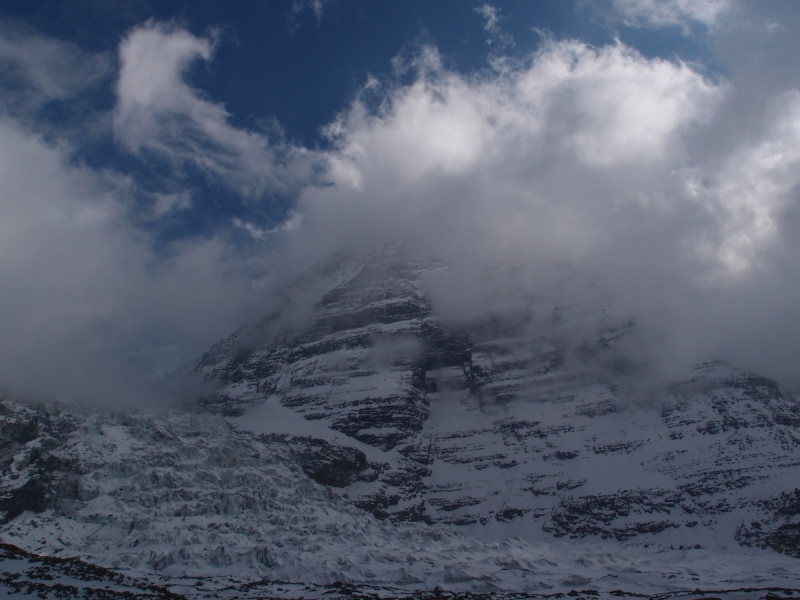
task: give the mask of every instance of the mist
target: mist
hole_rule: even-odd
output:
[[[413,85],[389,88],[378,112],[358,101],[328,129],[337,149],[329,155],[331,187],[306,189],[299,201],[305,229],[286,242],[287,253],[325,252],[356,239],[367,245],[396,239],[451,266],[430,288],[435,312],[443,319],[471,318],[488,309],[491,298],[524,297],[545,316],[556,306],[578,306],[588,314],[602,307],[603,320],[636,324],[618,351],[627,353],[661,381],[684,376],[692,365],[703,360],[723,360],[796,386],[797,322],[793,311],[798,295],[791,216],[797,200],[800,98],[796,89],[778,91],[765,102],[743,107],[737,85],[749,96],[748,82],[709,77],[685,63],[646,58],[620,43],[597,49],[569,40],[548,42],[523,64],[499,63],[493,72],[467,77],[447,71],[433,47],[423,47],[410,67],[417,72]],[[729,119],[759,122],[732,140]],[[583,327],[595,334],[604,325],[589,319]],[[729,140],[724,146],[713,143],[721,131]],[[370,87],[363,94],[382,93]]]
[[[444,321],[466,320],[525,301],[546,321],[555,306],[578,306],[594,335],[608,325],[633,323],[632,331],[617,345],[616,352],[635,359],[656,383],[683,377],[701,360],[719,360],[772,377],[797,390],[798,335],[795,218],[800,178],[800,95],[795,63],[784,70],[772,63],[777,56],[790,63],[792,15],[781,14],[780,27],[770,16],[749,14],[743,5],[720,3],[702,16],[719,15],[712,37],[729,75],[711,77],[698,65],[648,58],[619,42],[598,49],[573,40],[546,39],[535,54],[522,62],[496,58],[492,70],[467,76],[447,69],[434,46],[424,46],[399,69],[416,74],[410,85],[373,81],[327,131],[336,149],[327,155],[330,186],[306,188],[297,203],[305,226],[284,243],[287,256],[324,255],[347,243],[373,248],[388,240],[398,241],[451,267],[428,283],[435,314]],[[769,38],[771,46],[743,58],[732,38],[743,38],[755,47]],[[764,60],[774,78],[766,86],[758,65]],[[587,332],[570,341],[577,345]]]
[[[614,2],[615,17],[636,27],[705,27],[708,47],[722,68],[711,74],[702,65],[645,56],[620,41],[596,48],[578,40],[545,38],[536,52],[522,59],[493,54],[488,69],[466,74],[450,69],[433,44],[423,44],[396,62],[394,78],[366,80],[352,103],[325,128],[323,147],[308,148],[233,124],[227,110],[187,83],[187,70],[200,61],[212,69],[217,36],[198,37],[174,24],[144,23],[121,38],[116,62],[26,30],[4,28],[0,54],[5,70],[16,73],[16,87],[3,90],[0,137],[0,386],[4,393],[132,404],[159,403],[167,395],[152,384],[154,373],[189,362],[244,322],[258,320],[285,301],[288,282],[343,247],[364,255],[392,241],[449,265],[426,282],[436,317],[453,326],[489,313],[503,315],[527,305],[542,328],[558,306],[584,316],[557,332],[575,342],[610,325],[634,324],[614,352],[635,360],[653,382],[680,378],[699,360],[722,360],[776,379],[789,389],[800,389],[800,276],[800,75],[796,55],[800,10],[786,3],[750,5],[712,1],[696,12],[680,1],[650,13],[646,2]],[[215,234],[157,244],[154,225],[192,210],[194,189],[184,174],[190,169],[255,205],[280,198],[292,208],[285,222],[267,230],[242,220],[223,223]],[[47,102],[68,102],[101,85],[114,91],[114,107],[86,117],[84,131],[43,122],[37,109]],[[93,167],[77,151],[100,137],[124,153],[160,167],[159,183],[138,180],[136,172]],[[375,343],[377,363],[411,351]],[[251,236],[253,244],[242,244],[237,232]],[[294,320],[311,310],[298,304]],[[38,48],[35,54],[17,52],[22,46]]]

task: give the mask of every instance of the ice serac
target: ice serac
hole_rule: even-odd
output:
[[[656,389],[639,387],[629,374],[636,366],[615,351],[618,341],[635,329],[633,323],[597,320],[598,326],[581,339],[566,334],[580,321],[595,317],[574,307],[547,308],[527,300],[456,326],[444,327],[426,294],[426,282],[446,270],[446,266],[393,248],[359,259],[338,258],[311,271],[307,277],[319,281],[319,298],[305,324],[280,330],[278,313],[216,345],[199,364],[198,373],[219,387],[203,400],[205,407],[230,415],[243,415],[237,426],[259,429],[258,407],[295,412],[320,431],[336,434],[340,446],[356,445],[368,455],[369,476],[353,475],[342,489],[361,507],[384,519],[458,525],[480,538],[501,539],[511,534],[539,541],[579,538],[658,541],[679,547],[744,545],[800,555],[800,521],[797,483],[800,479],[800,405],[773,381],[714,362],[698,365],[688,380]]]
[[[184,413],[79,415],[54,407],[31,407],[0,401],[0,447],[4,448],[0,494],[5,511],[0,529],[0,542],[23,550],[70,557],[144,577],[161,576],[169,586],[188,578],[191,586],[272,580],[330,584],[337,581],[436,586],[453,566],[474,560],[481,579],[496,571],[504,553],[454,533],[395,526],[365,513],[304,473],[305,468],[328,483],[340,483],[351,474],[340,468],[341,455],[324,456],[329,448],[312,441],[236,432],[219,416]],[[438,553],[450,554],[450,560],[437,560]],[[29,502],[31,488],[37,493]]]

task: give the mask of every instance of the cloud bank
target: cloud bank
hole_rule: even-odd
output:
[[[0,70],[2,74],[3,108],[17,111],[39,106],[48,101],[73,98],[112,74],[112,62],[109,56],[104,54],[93,55],[84,52],[74,45],[42,36],[17,23],[0,23]]]
[[[497,299],[528,302],[547,315],[556,306],[602,307],[608,322],[635,323],[619,350],[634,358],[660,380],[679,376],[695,361],[719,358],[797,386],[800,351],[799,285],[800,85],[793,73],[758,98],[747,90],[752,64],[739,69],[735,53],[725,55],[727,29],[720,24],[728,2],[687,3],[675,2],[615,2],[630,21],[655,27],[691,19],[714,27],[721,60],[731,56],[727,77],[711,76],[697,64],[645,56],[620,41],[597,48],[577,40],[545,40],[535,54],[522,58],[495,56],[490,70],[466,74],[447,69],[434,46],[420,47],[403,78],[369,81],[351,105],[326,127],[327,149],[303,148],[233,125],[227,110],[188,82],[192,66],[213,61],[217,38],[194,35],[174,25],[148,22],[120,40],[114,106],[92,124],[127,156],[160,167],[162,189],[122,169],[91,167],[75,157],[81,141],[70,133],[42,135],[30,110],[23,119],[11,106],[23,91],[39,103],[66,101],[109,75],[109,60],[30,33],[6,32],[0,41],[0,62],[23,83],[7,93],[0,123],[0,382],[11,392],[138,402],[153,391],[134,383],[148,357],[180,346],[183,357],[196,354],[245,320],[266,312],[287,279],[346,245],[367,252],[393,240],[449,263],[450,269],[429,283],[436,313],[448,321],[468,319],[498,306]],[[241,219],[226,221],[212,237],[176,240],[164,251],[133,210],[143,193],[152,199],[151,222],[194,210],[190,171],[258,205],[281,195],[293,204],[286,222],[267,229]],[[258,253],[243,249],[230,231],[240,231],[262,246]],[[785,38],[769,38],[772,45],[790,44]]]
[[[175,242],[167,251],[157,249],[152,235],[141,229],[133,210],[136,194],[142,194],[141,183],[125,173],[86,166],[75,153],[74,124],[56,136],[50,123],[43,127],[48,137],[37,131],[36,107],[79,95],[103,73],[107,60],[80,54],[74,47],[36,36],[28,38],[16,31],[0,41],[6,68],[16,70],[19,87],[2,98],[12,103],[0,117],[0,350],[0,393],[117,403],[150,403],[164,400],[146,380],[159,365],[173,365],[194,356],[249,317],[248,308],[254,302],[253,281],[261,271],[255,259],[236,250],[224,235]],[[112,132],[135,152],[152,143],[179,168],[181,161],[201,160],[211,173],[249,193],[269,179],[270,166],[251,163],[269,153],[262,138],[229,127],[220,108],[195,96],[179,78],[180,70],[194,53],[210,51],[210,43],[177,30],[162,34],[157,26],[144,25],[121,44],[122,66]],[[191,190],[155,194],[154,218],[164,218],[191,205]],[[20,95],[38,100],[23,111],[14,111]],[[161,51],[160,55],[136,50],[137,39]],[[99,129],[112,120],[102,115],[86,127]],[[249,150],[257,154],[243,161],[235,156]],[[183,140],[173,145],[169,130]],[[184,133],[174,130],[179,121]],[[36,52],[21,58],[32,47]]]
[[[621,43],[595,49],[576,40],[548,41],[525,62],[503,62],[492,72],[469,76],[445,70],[434,48],[422,48],[415,64],[417,79],[408,86],[387,87],[377,112],[358,101],[328,129],[337,149],[328,155],[331,187],[306,189],[299,202],[305,225],[290,245],[294,254],[310,248],[325,253],[353,239],[372,246],[386,239],[405,240],[452,265],[445,284],[433,285],[434,307],[442,316],[477,313],[487,307],[477,299],[486,293],[488,271],[502,269],[515,275],[494,292],[506,296],[510,286],[540,301],[546,315],[553,304],[606,306],[622,324],[631,319],[637,326],[623,349],[661,378],[678,377],[696,361],[722,358],[796,385],[795,361],[800,345],[778,332],[797,330],[793,311],[785,310],[799,295],[785,257],[799,250],[783,224],[798,199],[798,90],[776,94],[762,110],[761,125],[729,147],[710,152],[704,142],[729,126],[724,109],[738,93],[732,81],[708,78],[691,64],[648,58]]]

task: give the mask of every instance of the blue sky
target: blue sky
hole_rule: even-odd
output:
[[[623,350],[639,357],[663,378],[673,377],[694,360],[720,357],[796,384],[800,337],[795,308],[799,299],[800,74],[799,5],[789,1],[645,0],[370,2],[356,0],[231,2],[70,1],[2,2],[0,16],[0,382],[15,393],[105,398],[114,394],[140,398],[139,367],[191,358],[242,323],[265,313],[287,280],[344,245],[366,252],[392,239],[446,260],[452,269],[428,290],[441,317],[471,318],[513,288],[540,302],[607,306],[615,318],[636,320],[638,333]],[[515,274],[512,282],[492,276],[500,269]]]
[[[347,109],[371,77],[386,82],[409,82],[412,75],[398,76],[393,67],[397,58],[410,58],[424,45],[435,45],[447,69],[466,74],[490,70],[492,59],[498,56],[523,60],[537,49],[546,35],[559,39],[579,39],[600,47],[619,39],[649,56],[695,60],[709,53],[683,29],[690,26],[701,40],[707,36],[703,22],[674,23],[658,31],[628,25],[622,20],[612,20],[590,3],[555,1],[517,1],[494,5],[456,1],[367,2],[344,0],[317,2],[280,1],[231,3],[211,2],[6,2],[2,8],[8,28],[72,44],[86,54],[105,56],[110,63],[104,78],[77,98],[56,99],[43,106],[37,117],[58,127],[83,117],[93,120],[103,111],[112,112],[117,100],[114,89],[119,43],[133,30],[150,21],[181,29],[201,38],[214,39],[211,59],[191,62],[182,73],[182,79],[209,101],[223,105],[231,126],[283,137],[290,143],[313,149],[330,143],[321,132],[341,112]],[[184,236],[208,235],[239,217],[270,229],[285,219],[292,202],[291,194],[273,194],[257,207],[242,204],[241,199],[204,179],[201,173],[184,173],[195,197],[194,207],[168,223],[148,224],[159,229],[159,242],[169,242]],[[136,175],[144,187],[158,187],[162,165],[131,159],[107,138],[89,140],[76,150],[81,158],[96,167],[106,167]]]
[[[193,85],[203,90],[216,101],[225,103],[234,124],[250,126],[265,118],[277,118],[289,135],[308,146],[319,142],[319,130],[348,105],[370,75],[384,77],[391,74],[391,60],[400,53],[411,51],[420,43],[435,43],[451,67],[465,72],[487,67],[488,49],[484,17],[477,11],[481,3],[412,1],[400,3],[341,0],[319,4],[277,0],[269,2],[222,3],[218,2],[5,2],[4,15],[19,20],[47,35],[74,43],[89,52],[115,52],[122,36],[149,19],[177,23],[197,36],[219,31],[219,43],[212,66],[195,70],[189,76]],[[513,37],[514,45],[505,44],[501,51],[519,56],[533,51],[541,40],[536,27],[556,35],[587,38],[594,43],[608,43],[615,32],[592,18],[584,18],[571,1],[519,2],[509,2],[497,11],[504,34]],[[672,38],[682,43],[680,34]]]

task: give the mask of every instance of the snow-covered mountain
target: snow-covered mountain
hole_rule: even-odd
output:
[[[452,592],[524,593],[537,598],[579,590],[584,597],[692,597],[687,590],[713,590],[717,597],[800,597],[800,405],[774,382],[716,363],[698,365],[689,379],[656,389],[640,385],[631,363],[614,348],[636,326],[575,307],[541,307],[523,296],[503,299],[503,308],[453,325],[434,314],[427,283],[448,268],[437,261],[417,259],[394,247],[364,258],[340,256],[316,266],[287,291],[285,306],[213,347],[194,370],[209,386],[196,411],[100,414],[59,407],[0,402],[0,542],[7,544],[0,590],[32,590],[58,597],[47,582],[67,580],[86,597],[92,567],[119,594],[138,589],[143,597],[397,597]],[[48,571],[36,570],[44,555],[48,558]],[[316,298],[304,307],[297,299]]]
[[[498,540],[514,534],[532,541],[575,538],[657,541],[675,546],[723,548],[738,544],[769,548],[800,557],[797,513],[800,506],[800,404],[772,381],[716,363],[698,364],[689,380],[644,392],[623,375],[626,365],[602,370],[593,367],[607,354],[609,364],[624,359],[613,355],[614,343],[632,327],[629,322],[596,329],[595,338],[582,340],[577,350],[586,360],[564,361],[568,350],[558,337],[572,319],[592,316],[557,308],[545,333],[529,325],[530,314],[518,309],[446,329],[434,316],[424,290],[425,277],[444,267],[436,262],[411,260],[401,251],[391,248],[362,261],[340,260],[329,278],[330,285],[305,328],[263,338],[259,333],[270,321],[240,331],[211,349],[197,368],[204,378],[221,384],[205,401],[207,407],[228,416],[239,427],[256,431],[280,431],[281,415],[293,410],[307,421],[290,426],[361,448],[372,465],[343,489],[357,504],[383,519],[457,525],[476,537]]]

